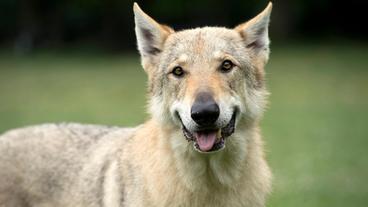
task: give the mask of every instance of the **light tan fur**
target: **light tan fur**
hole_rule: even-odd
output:
[[[208,207],[263,207],[271,187],[271,173],[265,160],[259,126],[268,95],[264,83],[264,67],[268,59],[269,51],[268,26],[272,3],[255,18],[232,29],[213,27],[208,27],[177,31],[158,23],[146,14],[135,3],[134,8],[138,49],[141,55],[143,68],[148,73],[149,107],[151,119],[136,128],[126,128],[73,124],[48,124],[9,131],[0,137],[0,207],[34,206],[49,207],[95,207],[99,206],[118,207]],[[226,146],[223,150],[210,153],[200,153],[184,138],[182,126],[194,131],[196,125],[190,117],[190,109],[200,91],[210,92],[220,108],[220,114],[216,124],[222,128],[230,121],[232,114],[236,114],[235,131],[226,141]],[[231,71],[224,73],[218,70],[224,60],[229,60],[235,64]],[[178,79],[171,71],[177,66],[182,67],[186,75]]]

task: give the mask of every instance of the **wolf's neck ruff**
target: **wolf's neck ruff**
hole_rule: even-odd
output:
[[[170,137],[170,140],[158,140],[158,142],[162,148],[169,148],[171,152],[175,155],[172,159],[178,172],[176,174],[183,178],[182,181],[189,189],[198,190],[206,186],[217,185],[217,186],[228,187],[235,184],[244,174],[246,169],[243,167],[246,165],[249,153],[248,148],[252,147],[254,133],[254,126],[252,126],[240,123],[240,128],[228,138],[227,147],[218,152],[212,153],[200,153],[189,143],[184,139],[181,131],[174,128],[176,127],[166,129],[161,131],[158,137]]]

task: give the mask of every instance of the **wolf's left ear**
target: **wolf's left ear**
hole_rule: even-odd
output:
[[[174,32],[174,30],[167,26],[159,24],[153,19],[143,12],[136,2],[134,4],[133,8],[135,19],[135,30],[137,39],[138,49],[142,57],[142,60],[144,64],[148,61],[152,61],[161,53],[164,43],[166,39],[170,34]]]
[[[265,55],[266,60],[268,59],[269,47],[268,27],[270,19],[270,16],[272,8],[272,4],[271,1],[268,5],[262,12],[252,19],[246,22],[235,27],[235,30],[239,32],[245,41],[246,47],[252,49],[255,53],[259,55],[260,53]]]

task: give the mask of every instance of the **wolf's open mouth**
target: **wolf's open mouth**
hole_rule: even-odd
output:
[[[192,133],[185,127],[183,123],[182,122],[182,127],[184,135],[188,141],[193,141],[195,149],[200,152],[212,152],[222,150],[225,146],[225,142],[227,137],[234,133],[235,129],[235,123],[236,113],[234,112],[230,121],[225,127],[221,128],[216,128],[200,130],[196,131]]]

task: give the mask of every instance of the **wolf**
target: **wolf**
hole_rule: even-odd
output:
[[[269,57],[269,46],[268,29],[272,4],[254,18],[231,29],[219,27],[206,27],[176,31],[170,27],[159,23],[143,12],[135,2],[133,7],[135,18],[135,29],[142,65],[148,76],[148,89],[150,118],[145,123],[134,128],[126,128],[72,123],[46,124],[11,130],[0,136],[0,207],[7,207],[194,207],[263,207],[271,188],[271,173],[265,158],[259,127],[259,123],[266,105],[268,93],[265,86],[264,69]]]

